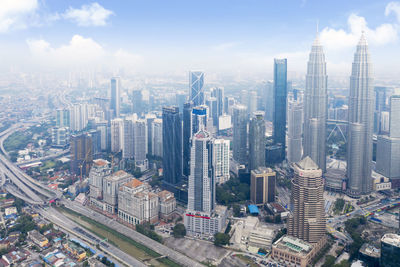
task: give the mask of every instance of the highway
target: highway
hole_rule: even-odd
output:
[[[103,251],[111,255],[119,261],[129,266],[146,267],[147,265],[143,263],[122,251],[120,249],[105,241],[91,232],[89,232],[84,229],[79,225],[70,219],[53,208],[48,208],[47,210],[40,208],[36,208],[36,211],[42,216],[49,220],[56,225],[62,228],[68,232],[94,245],[98,245]]]
[[[145,246],[150,248],[161,255],[166,256],[177,263],[183,266],[194,267],[203,267],[205,266],[180,253],[158,242],[151,239],[124,225],[119,223],[114,220],[77,203],[64,199],[60,202],[68,208],[74,211],[100,223],[106,225],[116,231],[128,237]]]

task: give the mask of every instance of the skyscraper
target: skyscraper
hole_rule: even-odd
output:
[[[189,235],[204,235],[212,236],[216,233],[222,230],[225,225],[226,215],[226,209],[221,213],[217,214],[220,210],[216,208],[216,190],[215,167],[213,141],[211,138],[209,133],[204,130],[200,130],[191,138],[191,152],[190,171],[188,189],[188,207],[184,219],[185,226]]]
[[[191,71],[189,74],[189,82],[190,98],[189,100],[193,102],[194,106],[203,105],[204,103],[204,87],[203,89],[204,83],[204,73],[200,71]]]
[[[179,108],[175,106],[168,107],[163,107],[162,111],[163,141],[163,170],[164,182],[175,185],[181,181],[182,173],[182,129],[180,116],[179,112]]]
[[[288,145],[287,158],[289,162],[293,163],[297,162],[301,160],[303,151],[302,150],[302,137],[303,131],[302,127],[303,121],[303,103],[293,100],[288,102],[289,106],[288,115]]]
[[[152,132],[152,138],[151,136],[152,142],[152,155],[160,157],[164,156],[163,155],[162,136],[162,120],[160,119],[154,119],[151,125],[152,129],[151,134]]]
[[[57,109],[56,112],[56,126],[59,127],[70,127],[70,110],[68,109]]]
[[[147,159],[146,154],[147,156],[147,145],[148,139],[147,132],[148,134],[146,120],[142,119],[136,120],[133,126],[134,140],[134,151],[133,149],[134,155],[135,165],[141,168],[142,171],[148,168]]]
[[[291,205],[292,214],[290,216],[288,222],[288,234],[310,243],[318,243],[324,237],[326,230],[326,225],[323,192],[324,189],[322,175],[322,171],[311,158],[307,156],[299,162],[293,165],[294,177],[292,180]]]
[[[214,139],[212,142],[213,164],[214,176],[217,184],[218,183],[223,183],[229,180],[230,175],[229,173],[230,169],[229,166],[230,160],[229,156],[230,148],[230,142],[229,140],[221,139]]]
[[[249,171],[256,169],[260,167],[265,166],[265,155],[266,141],[265,137],[266,127],[264,117],[264,112],[258,111],[253,113],[250,121],[249,128]]]
[[[123,137],[124,141],[123,142],[122,157],[125,159],[133,159],[134,157],[134,124],[136,120],[133,116],[131,117],[124,118],[123,123]],[[112,131],[115,131],[114,127]]]
[[[92,139],[89,135],[85,134],[80,134],[78,135],[72,135],[70,138],[71,163],[70,168],[71,166],[71,172],[77,175],[87,176],[89,173],[93,158],[92,149]]]
[[[274,102],[274,95],[273,97],[274,92],[274,88],[273,81],[267,81],[267,83],[265,85],[265,97],[263,100],[263,101],[265,104],[265,110],[266,114],[265,115],[265,119],[269,121],[273,121]]]
[[[234,160],[241,164],[245,164],[247,160],[247,110],[245,106],[241,105],[236,105],[233,109],[233,156]]]
[[[113,112],[114,117],[116,117],[116,118],[120,116],[120,78],[118,77],[114,77],[112,78],[111,79],[111,97],[110,108]]]
[[[124,136],[123,127],[123,120],[120,118],[116,118],[111,121],[111,152],[116,153],[122,150],[124,146],[123,141]]]
[[[217,126],[218,124],[218,117],[219,119],[218,110],[218,105],[217,98],[213,97],[211,97],[206,100],[206,105],[208,106],[209,114],[209,118],[213,119],[212,120],[212,124],[213,126]]]
[[[274,59],[274,100],[273,123],[273,139],[276,144],[281,144],[281,155],[280,162],[285,158],[285,148],[286,144],[285,140],[286,136],[286,113],[287,91],[287,59]]]
[[[207,123],[209,115],[209,108],[205,105],[200,105],[202,106],[197,106],[192,108],[191,123],[191,137],[200,130],[203,129],[207,129]]]
[[[209,133],[204,130],[201,130],[192,137],[191,156],[191,161],[190,163],[191,169],[189,177],[188,198],[188,210],[211,213],[215,207],[215,185],[216,183],[214,175],[212,159],[212,141]]]
[[[325,58],[322,46],[319,41],[318,33],[313,44],[309,57],[306,79],[305,99],[304,108],[304,156],[310,156],[313,160],[321,169],[324,173],[326,170],[326,130],[327,108],[327,79]]]
[[[400,124],[399,120],[400,114],[400,96],[395,95],[390,98],[390,105],[389,128],[389,135],[378,135],[377,142],[376,167],[376,172],[380,173],[386,177],[391,179],[392,184],[392,188],[400,188]]]
[[[218,117],[224,114],[224,100],[225,102],[224,95],[224,88],[222,87],[217,87],[212,90],[212,94],[211,95],[217,99],[217,111]]]
[[[188,176],[190,172],[190,168],[189,164],[190,160],[190,140],[192,136],[192,112],[193,104],[192,102],[188,102],[184,104],[183,111],[183,134],[182,132],[183,140],[183,175]]]
[[[352,68],[352,73],[350,79],[349,107],[348,126],[347,161],[347,176],[348,180],[347,195],[354,197],[358,197],[362,194],[366,194],[372,191],[371,169],[372,153],[372,143],[374,103],[374,95],[373,86],[372,67],[366,39],[363,33],[357,47]]]
[[[251,117],[253,113],[258,110],[257,107],[257,92],[255,91],[252,91],[248,92],[247,103],[247,107],[248,113]]]

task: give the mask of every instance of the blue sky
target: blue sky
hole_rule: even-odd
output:
[[[303,75],[306,67],[307,55],[315,35],[316,22],[319,21],[321,40],[325,47],[329,75],[344,75],[349,72],[356,43],[362,30],[366,31],[377,75],[383,76],[388,75],[393,76],[399,73],[397,60],[400,56],[399,36],[400,30],[400,2],[364,0],[316,1],[297,0],[279,1],[257,0],[171,1],[164,0],[154,1],[125,1],[1,0],[0,5],[0,56],[4,59],[0,66],[7,69],[11,66],[27,69],[42,69],[95,68],[123,69],[139,73],[167,73],[184,72],[190,69],[202,69],[208,72],[251,73],[270,73],[272,69],[272,58],[277,57],[288,57],[289,71],[295,75]]]

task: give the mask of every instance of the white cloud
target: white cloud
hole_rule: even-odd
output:
[[[224,42],[226,43],[222,43],[212,46],[211,48],[212,50],[221,51],[225,51],[238,45],[240,43],[236,42]]]
[[[337,30],[329,27],[324,28],[320,34],[320,38],[322,43],[329,49],[338,49],[350,47],[354,47],[357,43],[360,37],[362,31],[364,31],[366,35],[368,42],[373,45],[384,45],[396,41],[398,38],[398,25],[394,24],[387,24],[389,23],[382,24],[374,29],[372,29],[367,26],[367,22],[365,18],[352,13],[349,17],[347,22],[348,26],[348,30],[342,29]]]
[[[400,3],[398,2],[390,2],[386,7],[385,11],[385,15],[388,16],[393,13],[394,13],[399,23],[400,23]]]
[[[56,47],[47,41],[42,39],[36,40],[27,40],[27,44],[32,57],[33,65],[37,65],[43,68],[52,69],[90,68],[104,68],[111,70],[119,69],[134,70],[143,63],[142,57],[140,55],[134,54],[122,49],[120,49],[115,52],[106,50],[102,45],[90,38],[86,38],[79,35],[74,35],[68,44],[63,45]]]
[[[11,29],[16,28],[23,28],[27,27],[28,21],[30,16],[33,16],[35,12],[38,7],[38,3],[37,0],[0,0],[0,32],[6,32]]]
[[[75,22],[80,26],[105,26],[107,23],[107,19],[114,13],[110,10],[106,9],[97,3],[93,3],[89,5],[83,5],[80,9],[76,9],[69,7],[68,9],[63,15],[64,18],[69,19]]]

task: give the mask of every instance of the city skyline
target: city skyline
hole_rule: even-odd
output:
[[[202,69],[206,72],[212,72],[249,75],[264,73],[271,74],[273,57],[288,57],[288,76],[305,76],[309,42],[313,41],[315,25],[319,20],[321,44],[326,48],[327,63],[331,76],[346,76],[350,71],[351,49],[357,42],[363,29],[371,46],[371,52],[374,56],[377,77],[395,78],[397,73],[395,59],[398,53],[400,14],[400,2],[392,1],[363,1],[362,5],[355,1],[349,3],[344,1],[336,5],[326,5],[313,1],[292,1],[291,5],[258,1],[245,5],[239,2],[227,2],[213,3],[209,9],[206,4],[196,8],[202,12],[204,19],[190,17],[188,11],[194,8],[193,4],[189,5],[181,5],[177,0],[167,4],[158,1],[158,8],[154,9],[149,4],[140,2],[125,2],[124,8],[119,5],[104,1],[94,2],[78,1],[71,3],[64,1],[51,2],[47,1],[26,0],[10,5],[6,1],[0,14],[0,32],[1,50],[0,54],[4,60],[0,67],[6,70],[17,69],[28,71],[44,70],[48,71],[81,69],[86,70],[108,70],[117,73],[122,71],[138,73],[186,73],[191,69]],[[284,9],[290,16],[281,16],[279,11]],[[224,14],[223,20],[219,14]]]

